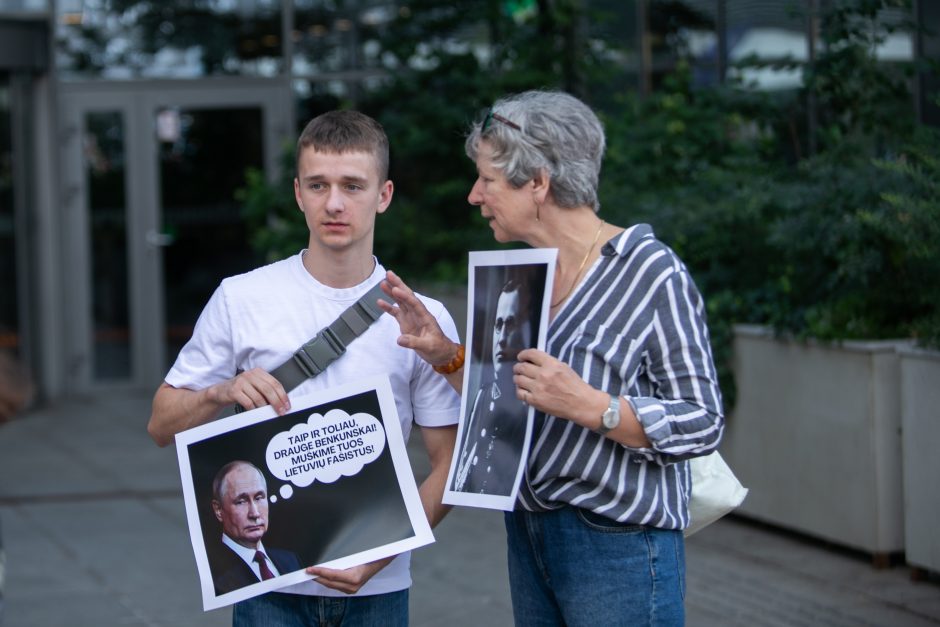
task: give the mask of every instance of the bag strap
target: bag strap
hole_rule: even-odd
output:
[[[391,300],[381,289],[380,281],[329,325],[318,332],[316,336],[297,349],[290,359],[270,372],[280,382],[288,392],[302,383],[307,379],[318,375],[345,352],[348,345],[362,334],[382,315],[383,311],[375,302],[379,299]]]
[[[322,329],[310,340],[297,349],[287,361],[272,370],[270,374],[276,378],[288,393],[309,378],[317,376],[344,353],[348,345],[367,330],[384,312],[375,302],[381,298],[387,301],[392,300],[381,289],[381,281],[363,295],[358,301],[348,308],[328,326]],[[235,413],[245,411],[240,405],[235,404]]]

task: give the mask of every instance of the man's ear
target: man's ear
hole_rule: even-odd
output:
[[[304,207],[301,199],[300,190],[300,184],[298,178],[295,177],[293,180],[294,186],[295,201],[297,204],[299,210],[303,213],[304,211]]]
[[[221,503],[218,501],[213,499],[211,502],[211,505],[216,518],[221,524],[222,520],[222,511]]]
[[[381,184],[379,192],[379,200],[376,213],[383,214],[390,204],[394,193],[394,187],[393,183],[389,178],[383,183]]]

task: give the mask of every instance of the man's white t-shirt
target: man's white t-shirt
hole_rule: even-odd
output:
[[[199,317],[191,339],[184,347],[164,380],[173,387],[200,390],[233,377],[237,372],[259,367],[269,372],[283,363],[301,346],[334,320],[387,274],[376,259],[374,272],[366,281],[352,288],[335,289],[319,282],[303,267],[303,251],[297,255],[222,281]],[[461,402],[453,388],[412,350],[397,346],[400,331],[397,321],[389,315],[382,315],[359,337],[349,344],[345,353],[319,375],[306,381],[289,393],[291,397],[327,389],[369,376],[386,375],[390,380],[404,439],[408,441],[413,421],[421,426],[434,427],[456,424]],[[398,556],[364,585],[356,596],[378,594],[406,589],[410,586],[410,553]],[[440,302],[423,296],[419,296],[449,338],[457,341],[458,335],[453,319]],[[311,581],[283,588],[280,592],[328,596],[349,596]]]

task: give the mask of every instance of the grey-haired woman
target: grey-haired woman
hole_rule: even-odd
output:
[[[691,486],[687,460],[716,449],[723,429],[722,404],[701,297],[682,261],[643,224],[622,228],[600,218],[597,187],[605,145],[604,127],[588,105],[562,92],[529,91],[501,99],[472,128],[464,144],[479,173],[467,198],[489,222],[497,242],[522,241],[534,247],[558,249],[546,350],[523,350],[513,371],[517,397],[537,409],[530,454],[515,510],[505,514],[513,611],[517,625],[681,625],[684,621],[684,528],[689,524],[688,502]],[[399,304],[384,307],[401,324],[400,344],[418,352],[460,390],[462,351],[443,335],[402,280],[390,272],[385,289]]]

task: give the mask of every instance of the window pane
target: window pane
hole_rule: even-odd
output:
[[[614,98],[623,91],[634,91],[640,87],[639,77],[643,67],[641,52],[641,43],[637,26],[638,13],[635,0],[593,0],[587,4],[585,24],[590,52],[595,55],[598,61],[597,68],[603,68],[604,75],[593,68],[595,75],[589,76],[587,93],[590,93],[594,105],[603,108],[609,98]]]
[[[691,66],[694,85],[705,86],[719,83],[719,43],[717,33],[717,0],[689,0],[682,2],[670,0],[652,0],[649,4],[647,19],[649,55],[651,59],[649,86],[656,90],[664,77],[673,71],[680,59],[688,61]]]
[[[281,9],[278,0],[212,0],[208,2],[122,2],[123,10],[110,9],[113,4],[102,0],[70,1],[59,2],[57,13],[57,63],[63,78],[93,78],[116,79],[141,78],[195,78],[212,75],[274,76],[282,72]]]
[[[808,61],[809,49],[807,37],[808,19],[804,3],[783,2],[773,3],[750,0],[727,0],[727,24],[729,64],[729,77],[739,78],[745,85],[761,90],[791,89],[798,88],[802,81],[802,67],[785,68],[747,67],[747,61],[794,61],[801,65]]]
[[[317,74],[381,69],[382,61],[378,38],[401,11],[408,11],[405,7],[398,8],[393,4],[379,0],[356,0],[345,2],[338,2],[330,0],[298,0],[295,4],[295,13],[293,73],[300,76],[311,76]]]
[[[7,14],[15,14],[20,13],[33,14],[45,12],[49,10],[49,0],[0,0],[0,13]]]
[[[157,112],[154,125],[159,151],[159,185],[163,226],[163,270],[168,368],[192,333],[198,315],[222,278],[246,272],[260,263],[249,246],[248,237],[238,203],[234,199],[236,189],[244,186],[246,168],[261,169],[263,162],[262,110],[253,107],[213,109],[191,108],[166,108]]]
[[[126,167],[123,116],[117,112],[87,114],[84,148],[89,194],[89,205],[92,270],[92,306],[94,379],[99,380],[115,380],[131,378],[132,370],[128,292],[126,212]]]

